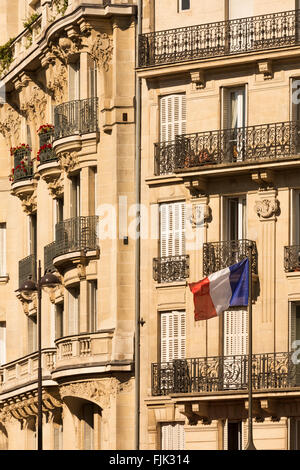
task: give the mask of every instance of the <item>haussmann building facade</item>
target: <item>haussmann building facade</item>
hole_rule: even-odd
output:
[[[59,286],[42,289],[42,392],[43,444],[45,449],[233,450],[246,448],[248,437],[249,316],[247,307],[238,307],[208,321],[195,321],[193,299],[188,285],[249,256],[252,261],[252,330],[253,436],[256,449],[300,449],[300,374],[296,340],[300,341],[300,13],[298,1],[176,0],[2,0],[0,61],[2,85],[6,95],[0,107],[0,402],[0,449],[37,449],[38,296],[18,290],[27,278],[36,281],[39,264],[59,279]],[[129,231],[137,202],[141,204],[141,238],[136,241]],[[99,229],[110,208],[114,208],[115,229],[106,238]]]

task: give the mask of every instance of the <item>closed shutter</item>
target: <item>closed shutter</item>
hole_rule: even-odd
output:
[[[78,62],[73,64],[69,64],[69,101],[78,100],[80,99],[80,63]]]
[[[78,334],[79,330],[79,289],[77,288],[73,288],[69,290],[68,301],[68,333],[69,335],[73,335]]]
[[[228,450],[228,420],[226,419],[225,423],[224,421],[223,434],[223,450]]]
[[[229,89],[222,87],[221,90],[221,129],[226,129],[230,128],[230,96]]]
[[[161,424],[161,450],[184,450],[185,446],[185,440],[184,425],[179,423],[173,424]]]
[[[224,356],[243,355],[247,355],[248,343],[248,310],[233,310],[231,311],[224,311]]]
[[[185,312],[179,312],[175,311],[171,312],[161,313],[161,363],[171,362],[175,359],[184,359],[186,355],[186,317]]]
[[[186,133],[186,96],[183,94],[176,94],[162,97],[160,101],[160,141],[163,142],[175,140],[175,137]]]
[[[177,202],[179,203],[161,204],[160,209],[160,257],[175,256],[179,256],[185,254],[185,202]]]

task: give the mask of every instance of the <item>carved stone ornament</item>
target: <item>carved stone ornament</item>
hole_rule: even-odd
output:
[[[78,162],[78,156],[77,152],[63,152],[59,154],[60,163],[65,172],[67,172],[67,173],[73,170],[76,166]]]
[[[108,378],[97,381],[93,381],[76,383],[60,386],[60,395],[63,400],[66,397],[70,396],[87,399],[87,400],[92,401],[99,405],[103,409],[110,407],[110,403],[111,397],[116,396],[118,389],[118,381],[112,378]]]
[[[37,211],[37,199],[35,191],[34,193],[30,194],[26,194],[26,195],[22,197],[19,193],[18,197],[21,199],[22,208],[26,214],[30,215]]]
[[[43,178],[46,182],[47,183],[50,195],[54,198],[58,198],[61,197],[64,191],[64,179],[62,175],[58,176],[60,177],[55,178],[51,178],[43,177]]]
[[[256,201],[255,206],[255,210],[258,216],[263,219],[267,219],[272,217],[278,215],[279,211],[279,201],[276,199],[271,200],[269,199],[264,199],[260,201]]]
[[[0,132],[4,137],[10,139],[12,146],[12,142],[19,142],[21,123],[21,117],[13,108],[6,104],[7,105],[1,106]]]
[[[193,204],[192,209],[192,213],[190,221],[192,225],[193,230],[194,229],[205,224],[210,221],[211,217],[211,210],[208,204]]]
[[[67,68],[62,63],[58,62],[55,66],[52,66],[49,72],[49,77],[47,81],[47,87],[48,91],[52,96],[56,104],[60,104],[64,101],[66,94],[68,79]]]
[[[32,416],[37,416],[38,412],[38,401],[36,392],[28,392],[23,395],[14,397],[8,400],[8,402],[4,407],[3,412],[6,418],[10,415],[14,418],[18,420],[22,420],[30,418]],[[59,396],[44,390],[43,389],[42,396],[42,408],[43,412],[51,412],[57,409],[62,407],[62,403]]]
[[[21,103],[20,110],[29,121],[38,121],[43,122],[45,119],[45,117],[47,102],[46,94],[38,86],[34,84],[23,92],[20,93],[20,101]]]
[[[98,66],[102,66],[105,71],[108,71],[110,63],[111,63],[113,50],[113,46],[111,38],[109,37],[107,33],[97,33],[94,41],[89,51],[90,55],[96,62]]]

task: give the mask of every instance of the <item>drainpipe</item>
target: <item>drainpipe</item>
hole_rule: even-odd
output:
[[[141,251],[140,240],[140,236],[137,236],[136,244],[135,279],[135,450],[140,450],[140,328],[141,324],[140,315],[140,255]],[[140,212],[139,208],[141,200],[141,116],[141,80],[135,72],[135,122],[136,126],[135,133],[135,175],[136,197],[136,208],[137,206],[136,216],[139,222],[138,226],[140,232]],[[138,67],[139,43],[139,36],[142,32],[142,10],[143,4],[142,0],[138,0],[137,5],[137,14],[136,41],[135,52],[136,50],[136,67]]]

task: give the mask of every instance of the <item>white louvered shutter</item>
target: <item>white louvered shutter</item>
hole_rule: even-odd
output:
[[[224,424],[223,431],[223,450],[228,450],[228,421],[227,418]]]
[[[184,425],[179,423],[173,424],[162,424],[161,429],[161,450],[184,450],[185,446],[185,440]]]
[[[224,311],[224,356],[243,355],[247,354],[248,342],[248,310],[233,310],[231,311]]]
[[[186,133],[186,96],[183,94],[175,94],[162,97],[160,101],[160,141],[163,142],[170,141],[174,140],[177,135],[181,135]]]
[[[6,360],[6,324],[5,322],[1,322],[0,325],[0,365],[5,364]]]
[[[184,359],[186,354],[186,316],[184,312],[171,311],[173,312],[165,312],[161,314],[161,363],[171,362],[175,359]]]
[[[5,272],[7,271],[6,264],[6,224],[1,222],[0,227],[0,275],[4,277],[7,273]]]
[[[160,209],[160,257],[175,256],[179,256],[185,254],[185,202],[176,202],[178,203],[161,204]]]

